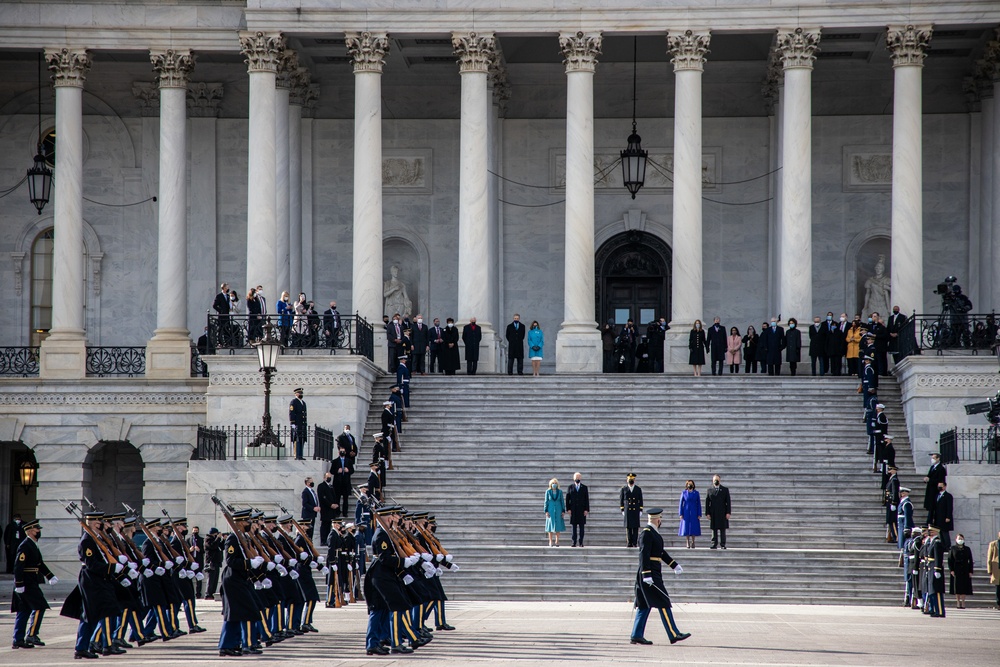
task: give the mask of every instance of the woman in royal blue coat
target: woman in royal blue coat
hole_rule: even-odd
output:
[[[543,359],[544,339],[543,333],[537,321],[533,321],[527,335],[527,339],[529,348],[529,355],[532,365],[533,377],[539,377],[540,365]]]
[[[680,518],[678,536],[685,536],[688,548],[695,548],[695,537],[701,535],[700,518],[702,514],[700,495],[695,488],[695,483],[690,479],[685,482],[685,488],[681,495],[679,503],[679,514]]]
[[[547,534],[550,547],[554,546],[558,547],[559,533],[565,530],[565,525],[563,515],[566,510],[565,499],[561,490],[557,479],[553,478],[550,482],[545,495],[545,502],[544,506],[546,519],[545,524],[545,531]]]

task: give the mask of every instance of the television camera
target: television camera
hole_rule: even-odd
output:
[[[961,287],[957,283],[957,278],[954,276],[947,276],[942,283],[939,283],[934,293],[941,296],[942,300],[942,314],[951,313],[962,314],[967,313],[972,310],[973,306],[971,301],[962,291]]]
[[[966,405],[965,410],[967,415],[984,414],[988,422],[992,425],[997,426],[1000,422],[1000,390],[996,395],[986,401]]]

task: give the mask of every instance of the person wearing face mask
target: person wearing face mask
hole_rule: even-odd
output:
[[[358,451],[356,440],[352,433],[350,424],[345,424],[342,433],[337,436],[336,441],[337,447],[345,450],[348,456],[352,460],[352,464],[356,462]]]
[[[660,373],[664,371],[663,362],[663,357],[665,337],[666,332],[669,328],[665,319],[661,317],[659,320],[655,320],[650,323],[647,328],[647,334],[649,360],[652,367],[652,371],[656,373]]]
[[[565,500],[557,479],[553,478],[549,481],[549,486],[545,494],[544,510],[546,519],[545,524],[545,531],[547,535],[549,547],[559,547],[559,533],[565,530],[563,515],[566,510]]]
[[[443,331],[442,336],[443,351],[441,355],[441,366],[446,375],[455,375],[460,366],[460,358],[458,346],[459,338],[459,333],[454,324],[454,319],[449,317],[446,321],[446,326]]]
[[[856,319],[850,323],[846,330],[845,337],[848,374],[852,376],[860,376],[860,371],[859,363],[860,359],[860,347],[862,335],[862,330],[860,326],[860,319]]]
[[[335,513],[343,517],[348,517],[348,502],[352,492],[351,477],[355,469],[353,460],[345,449],[340,447],[336,458],[331,462],[332,488],[334,493]]]
[[[644,637],[644,631],[648,617],[652,609],[657,609],[670,643],[674,644],[690,637],[690,633],[680,633],[671,612],[671,603],[662,578],[662,567],[664,563],[674,570],[675,575],[680,575],[684,570],[664,549],[662,536],[658,533],[662,512],[662,508],[651,508],[648,513],[648,525],[642,530],[638,570],[636,576],[634,605],[636,613],[630,639],[630,644],[649,645],[654,643]]]
[[[727,343],[726,363],[729,365],[729,370],[730,374],[738,374],[742,360],[741,355],[743,344],[743,340],[737,327],[731,327]]]
[[[582,475],[578,471],[574,476],[574,481],[566,493],[566,507],[570,514],[570,520],[572,527],[572,547],[583,547],[586,520],[590,510],[588,487],[582,483]]]
[[[991,585],[995,586],[996,606],[992,609],[1000,609],[1000,532],[998,532],[997,540],[990,542],[987,551],[987,573],[990,577],[990,581]]]
[[[693,366],[693,377],[700,377],[702,368],[705,363],[705,354],[707,347],[707,337],[700,320],[695,320],[693,327],[689,333],[689,365]]]
[[[326,541],[333,519],[340,514],[340,507],[337,500],[333,482],[333,475],[331,471],[327,471],[324,476],[324,480],[318,485],[317,492],[320,509],[320,534],[321,546],[326,546]],[[340,459],[338,458],[331,463],[332,470],[340,465]]]
[[[817,364],[819,367],[819,375],[825,375],[827,370],[826,364],[825,345],[826,328],[822,324],[819,316],[814,316],[813,323],[808,329],[809,343],[809,354],[811,362],[811,375],[817,376]]]
[[[894,305],[892,309],[892,313],[889,317],[886,326],[889,337],[887,349],[892,355],[894,364],[898,364],[902,359],[902,354],[900,353],[899,336],[902,331],[907,318],[901,313],[898,305]]]
[[[620,491],[620,508],[623,518],[623,522],[626,529],[627,547],[633,548],[638,546],[639,521],[643,507],[643,498],[641,488],[635,484],[636,477],[635,473],[629,473],[625,484]]]
[[[520,321],[519,314],[515,313],[513,316],[513,321],[507,325],[505,336],[508,346],[507,375],[512,375],[515,359],[517,363],[517,371],[518,375],[523,375],[524,346],[524,342],[526,335],[526,327]]]
[[[948,567],[950,574],[950,593],[956,597],[956,608],[965,609],[966,596],[973,595],[972,578],[974,567],[974,559],[970,548],[965,545],[964,535],[958,534],[954,545],[948,552]]]
[[[802,342],[801,333],[797,327],[797,320],[791,317],[788,321],[788,329],[785,336],[786,345],[785,352],[785,360],[789,365],[791,375],[795,377],[797,366],[801,359],[801,352]]]
[[[467,375],[475,375],[478,369],[478,364],[480,353],[480,349],[482,338],[482,329],[477,324],[475,317],[470,317],[468,324],[463,327],[461,339],[464,345]]]
[[[308,431],[307,405],[303,399],[303,388],[297,388],[293,390],[294,398],[290,401],[289,410],[291,437],[295,447],[295,460],[304,460],[304,446]]]
[[[946,614],[944,603],[944,568],[947,558],[948,548],[944,547],[940,537],[940,529],[934,525],[928,525],[929,540],[925,540],[927,571],[927,584],[925,584],[925,593],[927,601],[924,606],[924,612],[935,618],[944,618]]]
[[[874,363],[877,373],[880,377],[889,375],[887,357],[889,341],[889,333],[879,313],[872,313],[870,318],[869,330],[874,336],[874,355],[875,359]]]
[[[838,322],[834,321],[834,317],[832,312],[826,313],[826,320],[823,325],[824,329],[824,352],[826,359],[826,366],[829,373],[835,376],[840,376],[842,372],[842,361],[846,347],[846,342],[840,330]]]
[[[936,499],[939,492],[938,489],[939,483],[946,481],[947,473],[947,468],[941,461],[939,452],[930,454],[931,461],[931,465],[927,473],[923,478],[926,485],[923,507],[928,513],[928,523],[932,523]]]
[[[761,331],[758,335],[758,342],[756,354],[756,361],[758,362],[761,374],[765,374],[767,371],[767,355],[768,357],[767,342],[765,335],[769,326],[767,322],[763,322]]]
[[[781,371],[782,353],[786,345],[784,329],[778,325],[777,318],[771,318],[769,326],[761,335],[766,351],[767,374],[770,376],[779,376]]]
[[[731,515],[731,497],[728,488],[721,484],[721,478],[717,473],[713,478],[713,484],[706,495],[705,508],[705,514],[709,519],[713,535],[711,549],[726,549],[726,531],[729,527],[729,522]]]
[[[398,363],[398,358],[401,353],[403,334],[404,327],[399,313],[395,313],[390,320],[385,326],[387,342],[388,366],[388,372],[395,373]]]
[[[426,375],[425,368],[425,356],[429,349],[429,328],[424,322],[421,314],[417,314],[411,328],[411,338],[412,348],[411,352],[412,366],[412,372],[422,375]]]
[[[940,530],[940,537],[944,550],[947,551],[951,546],[951,539],[950,535],[954,528],[954,519],[953,515],[954,507],[954,500],[952,495],[947,490],[947,483],[944,481],[940,481],[937,486],[938,492],[934,505],[931,520]]]
[[[276,309],[278,316],[278,321],[281,344],[288,347],[289,341],[289,336],[292,325],[294,308],[290,302],[290,295],[288,291],[283,291],[276,305]]]
[[[695,548],[695,538],[701,535],[701,524],[700,519],[702,515],[700,495],[696,489],[694,481],[689,479],[685,483],[685,487],[680,497],[678,511],[679,521],[678,536],[684,536],[686,540],[686,548]]]
[[[437,362],[437,373],[441,374],[444,372],[443,363],[444,342],[443,339],[444,329],[441,325],[439,318],[434,318],[433,323],[428,332],[429,371],[431,374],[435,374],[435,362]]]
[[[314,487],[314,479],[310,476],[304,479],[305,485],[301,493],[301,519],[306,520],[314,520],[321,509],[318,495]],[[307,531],[311,539],[312,536],[312,528]]]
[[[718,375],[722,375],[724,362],[727,349],[727,338],[725,328],[721,325],[719,317],[715,317],[712,325],[708,330],[706,334],[706,350],[710,352],[711,360],[711,371],[713,376]]]
[[[899,487],[899,503],[896,508],[897,545],[901,550],[905,548],[906,539],[911,537],[914,525],[913,514],[913,505],[910,499],[910,488],[906,487]]]
[[[759,338],[753,326],[748,326],[747,333],[742,337],[743,347],[743,355],[745,366],[745,374],[758,373],[757,351],[759,343]]]
[[[44,646],[39,637],[40,629],[45,610],[50,608],[39,584],[45,582],[51,585],[58,583],[58,578],[46,567],[37,544],[41,534],[42,527],[38,519],[34,519],[24,523],[21,528],[26,536],[16,548],[13,559],[14,589],[11,606],[11,611],[15,613],[12,648],[32,648],[36,645]]]

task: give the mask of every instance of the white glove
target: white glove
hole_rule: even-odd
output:
[[[139,572],[135,570],[129,570],[128,573],[128,577],[133,580],[137,579],[139,576]]]
[[[131,580],[127,578],[123,578],[120,582],[123,587],[130,587],[132,584]]]
[[[644,577],[642,580],[644,584],[648,585],[652,585],[653,583],[653,578],[651,577]]]
[[[940,579],[942,576],[943,575],[939,572],[935,572],[934,575],[935,579]]]
[[[138,565],[137,563],[131,561],[127,563],[127,565],[130,570],[134,570],[137,569]]]
[[[143,558],[141,562],[143,567],[148,567],[151,563],[150,559],[147,558]]]
[[[155,574],[158,576],[162,576],[165,574],[166,570],[162,567],[158,566],[155,570]]]
[[[142,574],[146,578],[150,578],[154,576],[154,571],[148,568],[145,568]]]
[[[268,571],[273,571],[276,566],[274,562],[268,561],[266,565],[267,572]]]
[[[443,569],[439,567],[438,567],[436,568],[435,569],[435,575],[440,577],[443,573]]]
[[[199,568],[199,564],[196,562],[192,562],[190,566],[191,571],[197,571]]]
[[[332,568],[333,571],[336,572],[338,571],[338,567],[337,565],[333,565]]]
[[[459,571],[460,569],[459,565],[455,564],[452,564],[451,569],[454,571]]]
[[[118,559],[119,563],[123,564],[123,565],[127,563],[128,559],[126,555],[122,554],[118,556]]]
[[[47,583],[50,585],[56,585],[59,581],[57,577],[53,576],[49,578]]]
[[[413,583],[414,579],[411,575],[407,574],[406,574],[403,579],[405,585],[409,585]]]
[[[284,560],[284,557],[280,554],[276,554],[274,559],[275,563],[281,564]]]
[[[678,563],[674,569],[675,576],[676,575],[680,575],[683,571],[683,567],[679,564]]]
[[[263,580],[262,585],[263,589],[268,589],[272,588],[273,584],[270,579],[267,578]]]
[[[173,565],[174,565],[172,561],[170,560],[166,560],[168,561],[163,562],[163,567],[168,570],[172,569]]]
[[[24,594],[26,589],[22,586],[23,587],[15,587],[14,592],[14,593],[19,594]]]
[[[433,556],[429,553],[425,552],[421,554],[421,558],[422,556],[423,560],[428,561],[432,560]]]
[[[300,552],[299,556],[300,560],[304,561],[308,559],[309,558],[309,554],[307,552],[303,551],[304,552]]]
[[[264,560],[262,557],[257,556],[250,559],[251,569],[257,569],[263,564]]]
[[[444,559],[444,555],[442,554],[437,554],[436,557],[436,561],[439,562],[440,562]]]
[[[124,570],[124,566],[120,563],[116,563],[115,566],[115,572],[116,574],[120,573]]]
[[[426,562],[422,563],[421,564],[421,568],[426,572],[432,572],[435,568],[430,563]]]
[[[424,572],[424,577],[428,579],[432,578],[436,575],[433,569],[432,570]]]
[[[183,556],[178,556],[174,559],[177,565],[183,564],[184,560],[185,560]]]
[[[449,554],[445,556],[445,560],[450,563],[452,562],[453,558],[454,557],[450,554]]]
[[[291,571],[290,571],[289,575],[293,581],[298,579],[300,575],[297,571],[293,570]]]
[[[205,578],[204,574],[201,572],[199,572],[195,574],[195,579],[200,582],[204,580]]]
[[[319,565],[316,561],[310,561],[309,566],[312,569],[318,569]]]
[[[319,557],[318,555],[317,562],[321,565],[323,565],[326,561],[325,557],[321,555]]]
[[[288,572],[288,570],[283,566],[279,564],[280,565],[276,565],[276,569],[279,573],[280,576],[287,576]]]
[[[353,571],[353,567],[351,564],[347,564],[347,568],[349,572],[352,571]]]
[[[895,505],[890,505],[890,509],[893,511],[895,511],[897,508],[897,506]]]
[[[413,556],[409,556],[404,559],[404,567],[408,568],[415,564],[419,558],[418,556],[414,555]]]
[[[181,579],[186,579],[187,577],[187,570],[181,568],[178,573],[178,577]]]
[[[253,585],[254,589],[260,591],[258,590],[262,590],[263,586],[261,582],[259,581],[255,581]]]
[[[324,566],[320,571],[321,574],[325,576],[329,574],[329,570],[330,571],[328,567]]]

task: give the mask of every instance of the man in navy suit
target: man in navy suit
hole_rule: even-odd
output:
[[[477,371],[480,349],[480,345],[482,338],[482,329],[477,325],[475,317],[471,317],[469,323],[463,329],[462,336],[462,340],[465,347],[465,356],[468,375],[475,375]]]
[[[438,362],[437,373],[443,373],[444,369],[441,365],[441,355],[444,349],[444,344],[443,339],[444,329],[441,327],[439,318],[434,318],[433,325],[429,330],[428,335],[428,350],[430,354],[429,363],[429,370],[432,375],[435,371],[435,362]]]
[[[305,478],[305,486],[302,491],[301,496],[302,503],[301,514],[301,518],[303,521],[315,519],[320,511],[320,503],[318,495],[314,487],[314,479],[310,476]],[[313,528],[310,524],[306,530],[310,539],[312,538]]]
[[[707,342],[711,355],[712,371],[712,375],[722,375],[726,352],[728,348],[726,330],[720,323],[720,318],[715,316],[713,325],[709,329],[707,333]]]
[[[761,333],[761,338],[767,352],[765,361],[767,366],[767,375],[774,376],[780,375],[780,370],[782,358],[782,352],[785,347],[785,340],[784,329],[777,324],[777,318],[771,317],[770,326]]]
[[[508,351],[507,374],[512,376],[514,362],[516,358],[518,375],[523,375],[524,343],[526,333],[525,326],[520,322],[519,314],[514,313],[513,321],[506,327],[505,338],[508,344]]]
[[[402,344],[404,325],[400,322],[401,318],[399,313],[394,313],[392,320],[385,325],[387,339],[389,372],[394,374],[398,366],[398,360],[399,356],[402,352]]]

